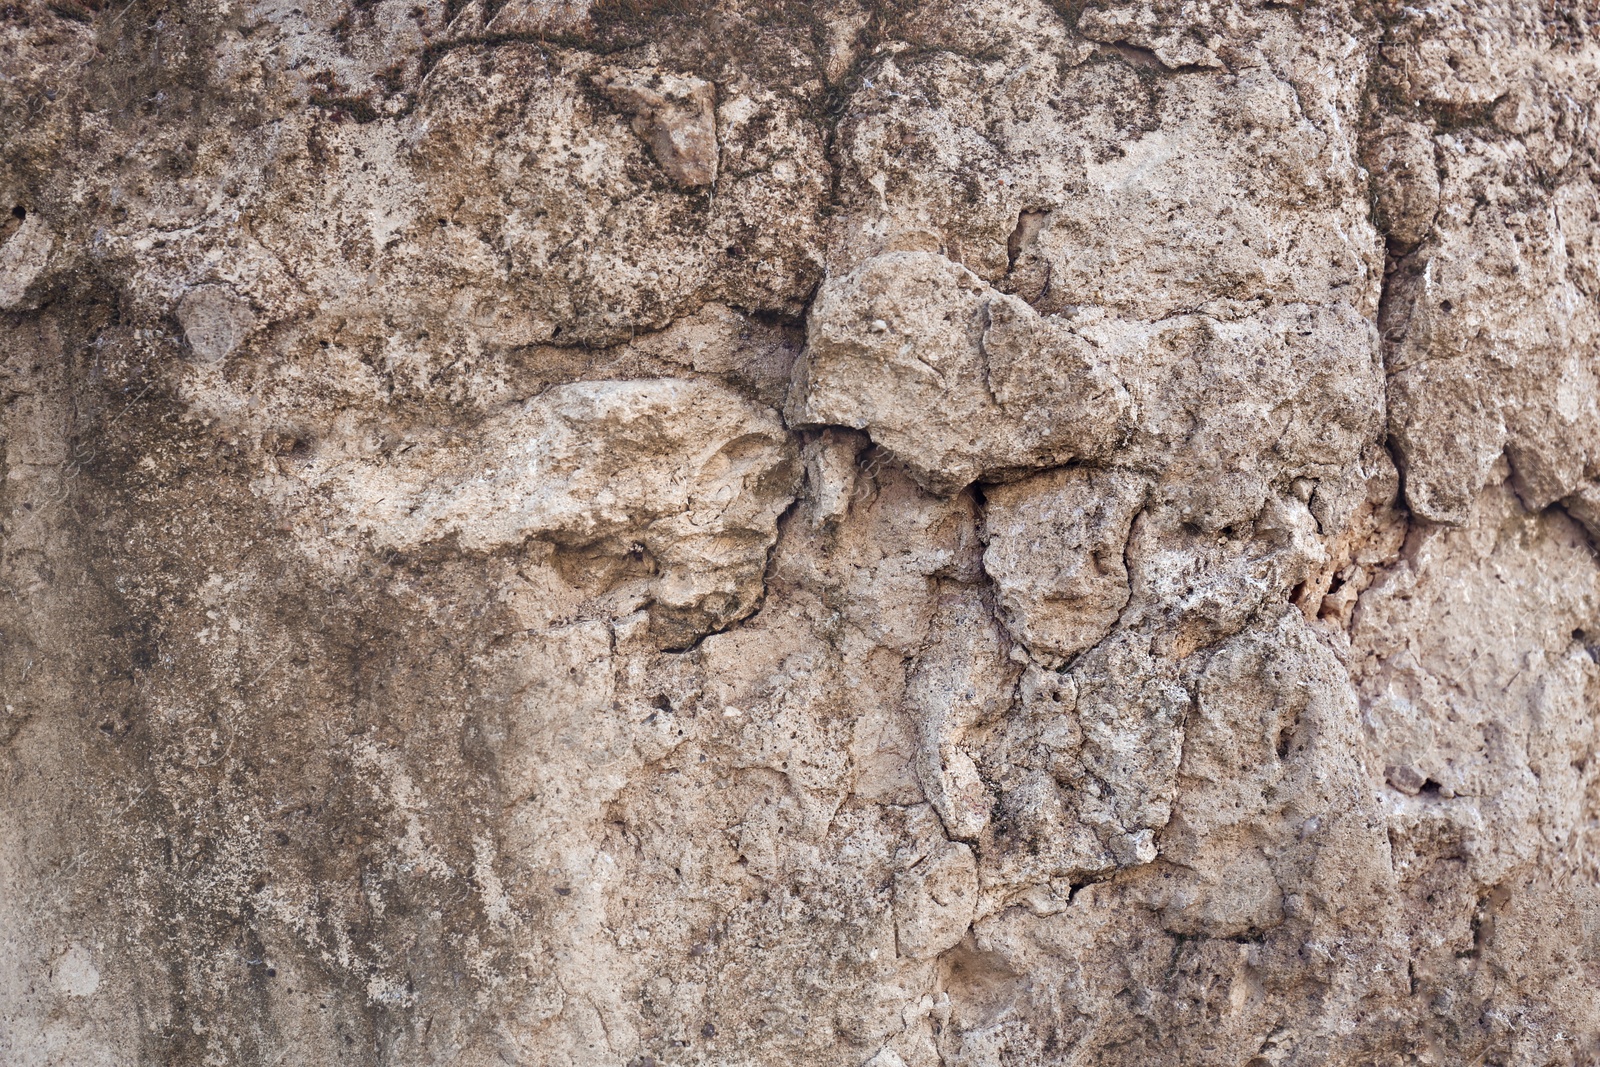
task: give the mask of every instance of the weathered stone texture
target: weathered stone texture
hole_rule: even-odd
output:
[[[1015,1067],[1600,1065],[1600,15],[1577,0],[930,0],[364,0],[358,3],[10,0],[0,22],[0,1065],[462,1066]]]

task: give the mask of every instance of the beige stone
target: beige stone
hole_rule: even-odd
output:
[[[1597,26],[1584,4],[981,0],[910,3],[604,0],[224,6],[16,2],[0,18],[0,1065],[690,1067],[1220,1067],[1586,1065],[1600,1060],[1600,561],[1600,218]]]

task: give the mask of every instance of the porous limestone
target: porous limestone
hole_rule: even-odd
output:
[[[492,1067],[1152,1067],[1594,1067],[1600,1041],[1600,15],[1579,0],[420,0],[328,3],[0,0],[0,1008],[4,1067]]]

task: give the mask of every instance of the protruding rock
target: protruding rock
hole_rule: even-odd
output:
[[[687,188],[711,185],[716,181],[719,155],[716,132],[714,85],[706,81],[687,75],[608,67],[593,80],[612,103],[632,116],[633,129],[650,147],[657,162],[672,181]]]
[[[1011,697],[1014,673],[1005,656],[1005,641],[984,598],[974,590],[964,589],[942,596],[925,647],[907,683],[906,710],[914,719],[919,742],[914,766],[926,796],[943,821],[946,833],[955,839],[976,839],[988,824],[993,801],[965,744],[970,730],[1006,709]]]
[[[1375,139],[1366,152],[1366,165],[1372,176],[1378,225],[1394,241],[1402,246],[1415,245],[1425,237],[1438,210],[1440,194],[1440,182],[1430,130],[1421,124],[1396,122]]]
[[[1119,441],[1129,404],[1128,395],[1088,342],[1042,318],[1022,301],[994,290],[965,267],[932,252],[894,252],[871,259],[850,274],[825,283],[811,312],[807,353],[798,367],[787,410],[791,423],[842,424],[861,429],[906,462],[925,485],[943,491],[957,489],[987,474],[1061,464],[1076,458],[1104,455]]]
[[[320,476],[333,491],[347,518],[384,546],[412,546],[453,536],[465,548],[488,551],[536,537],[595,562],[587,571],[606,571],[606,584],[632,572],[598,565],[598,561],[637,559],[653,605],[651,622],[664,643],[675,646],[748,615],[760,598],[768,550],[776,538],[777,518],[792,499],[798,472],[793,446],[774,414],[721,387],[698,380],[588,381],[559,386],[490,420],[472,444],[438,439],[419,443],[379,473],[344,463]]]
[[[0,245],[0,311],[24,310],[36,305],[29,290],[44,272],[55,243],[54,233],[37,213],[23,213],[20,226]]]
[[[971,849],[966,844],[946,842],[910,869],[895,874],[894,905],[898,952],[903,956],[920,959],[932,958],[958,944],[973,920],[978,894],[976,863]]]
[[[1008,628],[1036,657],[1059,660],[1089,647],[1108,634],[1130,595],[1124,553],[1133,520],[1145,497],[1145,480],[1131,474],[1078,468],[1055,471],[992,489],[987,493],[985,567],[995,582]]]

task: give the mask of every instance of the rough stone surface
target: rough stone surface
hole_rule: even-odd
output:
[[[19,0],[0,6],[0,1030],[5,1067],[432,1065],[979,1067],[1595,1066],[1600,1035],[1600,16],[1576,0],[929,0],[364,0],[360,3]]]

